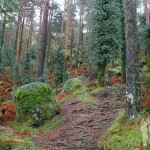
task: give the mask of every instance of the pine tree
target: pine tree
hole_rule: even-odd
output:
[[[92,24],[91,33],[92,39],[91,37],[92,45],[92,49],[94,53],[94,60],[96,65],[98,69],[98,80],[100,85],[104,85],[104,80],[105,70],[106,66],[111,59],[114,58],[118,57],[119,55],[122,44],[121,39],[121,14],[120,5],[118,1],[116,0],[100,0],[95,0],[93,1],[92,18]]]

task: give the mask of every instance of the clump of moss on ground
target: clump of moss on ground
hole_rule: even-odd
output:
[[[98,145],[100,149],[101,150],[109,148],[116,150],[128,150],[132,149],[136,150],[140,150],[140,148],[142,144],[143,138],[142,134],[140,130],[141,125],[140,124],[143,117],[143,116],[139,118],[135,119],[131,121],[125,121],[123,118],[125,117],[123,116],[116,119],[116,120],[104,135],[100,140]],[[149,136],[147,143],[149,146],[150,142],[150,138]]]
[[[63,92],[73,92],[79,89],[83,86],[82,82],[77,78],[72,78],[68,80],[67,80],[64,85],[62,91]]]
[[[86,104],[88,105],[92,105],[96,104],[96,100],[94,100],[94,99],[91,95],[91,94],[87,92],[88,90],[89,89],[85,86],[83,86],[78,90],[73,93],[73,94],[78,97],[78,99],[82,101]]]

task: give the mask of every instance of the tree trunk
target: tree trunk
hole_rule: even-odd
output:
[[[126,74],[126,97],[127,95],[126,99],[127,113],[128,117],[132,118],[141,112],[141,93],[139,77],[139,69],[138,56],[137,37],[137,31],[136,12],[136,0],[125,0],[125,17],[126,35],[126,51],[127,49],[126,56],[126,63],[127,67]]]
[[[149,11],[148,7],[147,0],[143,0],[144,6],[144,11],[146,18],[146,24],[149,24]]]
[[[93,77],[92,66],[92,59],[91,44],[91,29],[90,31],[91,23],[91,3],[92,2],[88,1],[88,23],[87,27],[88,39],[88,43],[86,44],[88,44],[87,48],[88,50],[88,54],[89,68],[88,70],[89,74],[89,81],[92,81]]]
[[[40,9],[40,14],[39,27],[38,36],[40,42],[41,33],[42,23],[42,19],[43,5],[43,0],[41,0]]]
[[[76,7],[75,4],[75,0],[73,2],[74,7],[73,5],[72,9],[74,10],[72,10],[73,12],[71,15],[71,20],[70,27],[71,25],[70,29],[71,27],[70,31],[71,29],[70,34],[71,34],[70,39],[70,71],[72,68],[73,62],[73,58],[72,57],[73,53],[74,39],[75,29],[74,31],[75,21],[74,15],[75,17],[75,11]]]
[[[120,0],[121,9],[122,15],[121,21],[122,25],[122,42],[123,42],[122,46],[122,50],[120,51],[122,51],[121,55],[122,65],[121,63],[122,69],[121,67],[122,71],[121,69],[122,77],[122,83],[126,83],[126,47],[125,32],[125,22],[124,11],[123,2],[124,1]]]
[[[2,53],[4,45],[5,34],[6,24],[6,14],[4,14],[3,26],[2,31],[1,41],[0,54],[0,64],[2,60]]]
[[[79,57],[80,46],[81,40],[80,42],[81,38],[81,32],[82,18],[82,1],[80,0],[80,17],[78,29],[78,33],[77,46],[76,60],[76,67],[78,67]]]
[[[66,11],[66,0],[64,0],[64,14],[62,18],[62,23],[60,37],[60,46],[62,49],[62,37],[63,39],[62,35],[63,37],[64,27],[64,23]]]
[[[30,52],[32,41],[33,25],[34,13],[34,0],[32,0],[32,5],[31,16],[30,20],[31,20],[30,28],[29,37],[28,50],[28,52]]]
[[[45,0],[45,4],[44,9],[43,19],[41,33],[40,41],[39,52],[38,57],[37,72],[37,77],[41,77],[43,75],[44,65],[45,56],[46,46],[46,40],[47,30],[48,18],[49,4],[49,0]]]
[[[49,60],[51,56],[51,40],[52,30],[52,26],[53,12],[54,0],[52,0],[52,4],[51,5],[52,9],[50,11],[49,17],[48,30],[48,42],[47,55],[47,66],[49,61]]]
[[[19,20],[18,30],[17,41],[16,54],[16,65],[18,63],[20,55],[21,42],[22,36],[21,38],[22,32],[22,26],[23,20],[22,22],[23,14],[24,9],[23,11],[24,4],[24,0],[22,0],[21,3],[20,9]]]

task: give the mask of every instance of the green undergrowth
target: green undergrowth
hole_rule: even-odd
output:
[[[141,150],[141,146],[143,139],[143,137],[140,129],[141,127],[141,122],[143,118],[144,120],[144,116],[139,117],[132,120],[128,120],[128,122],[125,118],[124,115],[119,115],[119,116],[111,126],[108,130],[99,141],[99,143],[98,145],[100,150],[105,150],[109,149],[118,150],[130,150],[132,149],[137,150]],[[147,143],[147,145],[150,144],[150,138],[149,136]],[[145,147],[143,147],[143,150],[149,150]],[[149,126],[150,128],[150,123]],[[146,118],[145,119],[146,121]]]
[[[14,135],[9,133],[5,133],[0,136],[0,149],[1,150],[41,150],[41,148],[37,147],[32,139],[33,138],[34,138],[39,134],[42,132],[45,132],[50,130],[56,128],[61,125],[67,121],[65,117],[60,114],[56,116],[51,120],[47,121],[44,124],[38,128],[34,128],[28,125],[28,123],[19,124],[16,119],[8,124],[13,128],[14,128],[20,132],[21,134],[28,133],[32,136],[31,137],[25,138],[20,138],[20,136]],[[5,147],[3,149],[1,147]]]
[[[45,123],[41,126],[38,128],[33,128],[33,127],[28,125],[28,123],[25,123],[21,124],[23,123],[18,123],[17,120],[15,120],[11,122],[10,121],[10,125],[16,129],[21,132],[28,131],[30,133],[34,133],[32,134],[36,133],[35,134],[42,130],[43,131],[47,131],[53,129],[66,122],[66,118],[60,114],[58,115],[57,115],[50,120],[45,121]]]
[[[95,105],[97,103],[95,99],[94,101],[94,98],[90,95],[92,94],[88,93],[88,88],[86,86],[82,86],[80,89],[72,93],[76,96],[77,96],[77,98],[85,103],[85,104],[90,105]]]
[[[55,116],[52,120],[46,122],[40,129],[43,129],[45,131],[49,131],[47,130],[53,129],[59,126],[60,125],[61,125],[67,121],[67,120],[64,116],[60,115]]]
[[[72,79],[68,79],[65,83],[63,87],[62,92],[73,92],[79,89],[83,86],[83,83],[77,78],[70,78]]]
[[[41,150],[43,149],[37,146],[36,145],[32,139],[28,138],[21,138],[18,136],[13,134],[7,133],[3,134],[0,138],[0,150]]]

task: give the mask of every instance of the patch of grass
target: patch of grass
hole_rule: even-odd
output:
[[[97,94],[101,92],[104,88],[105,87],[100,86],[102,87],[98,87],[94,90],[93,90],[91,94]]]
[[[73,94],[78,97],[78,99],[84,102],[85,104],[90,105],[95,105],[96,104],[96,100],[94,100],[94,99],[88,92],[87,93],[88,89],[86,86],[82,86],[80,89],[80,90],[75,91]]]
[[[10,125],[15,128],[19,131],[22,132],[27,131],[31,133],[35,132],[39,129],[35,128],[34,128],[28,125],[30,124],[28,122],[22,123],[20,123],[16,120],[13,121],[12,122],[11,120]]]
[[[32,139],[28,138],[20,138],[19,136],[8,133],[4,133],[6,134],[2,134],[0,142],[1,149],[4,150],[42,150],[40,147],[36,146],[36,145],[33,141]]]
[[[41,132],[42,131],[47,131],[53,129],[66,122],[68,120],[61,115],[56,115],[52,120],[48,121],[45,122],[41,127],[37,128],[35,128],[28,126],[28,123],[20,124],[15,120],[11,122],[10,121],[11,126],[12,126],[17,129],[17,130],[21,132],[21,134],[27,133],[31,134],[31,137],[21,138],[21,140],[19,136],[8,133],[4,134],[0,137],[1,139],[0,143],[0,147],[4,146],[5,148],[5,149],[4,150],[8,150],[6,149],[6,147],[11,148],[9,150],[41,150],[41,148],[37,147],[32,139],[33,138],[37,136],[37,134]]]
[[[142,144],[143,139],[142,135],[140,131],[140,123],[143,116],[139,118],[135,118],[134,120],[126,121],[123,119],[124,117],[122,114],[120,117],[116,119],[116,120],[104,135],[100,140],[98,145],[100,149],[104,150],[103,149],[105,148],[106,149],[111,147],[112,149],[117,150],[128,150],[132,149],[136,150],[140,150],[141,142]],[[150,144],[150,138],[149,138],[147,143]]]
[[[66,122],[68,120],[66,118],[61,115],[59,115],[55,116],[52,120],[46,122],[40,129],[44,129],[44,131],[49,131],[47,130],[53,129]]]

